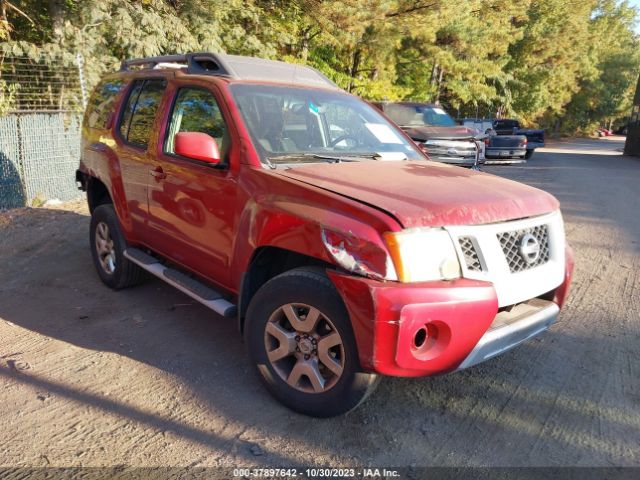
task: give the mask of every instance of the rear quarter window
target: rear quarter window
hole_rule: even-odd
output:
[[[518,122],[514,120],[497,120],[495,124],[495,127],[501,129],[508,129],[517,128],[518,126]]]
[[[126,83],[121,79],[114,79],[112,80],[106,80],[100,83],[95,89],[87,106],[87,113],[85,117],[85,126],[97,129],[105,129],[109,116],[113,111],[116,98]]]
[[[167,82],[163,79],[149,79],[147,80],[136,80],[129,94],[121,119],[119,127],[120,134],[124,140],[128,143],[142,148],[146,148],[151,135],[158,107],[162,99]]]

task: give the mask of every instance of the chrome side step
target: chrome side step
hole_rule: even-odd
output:
[[[237,307],[222,297],[220,293],[197,280],[175,269],[169,268],[161,264],[159,260],[141,250],[134,248],[127,248],[124,253],[125,257],[145,270],[193,298],[215,312],[224,317],[234,317],[237,313]]]

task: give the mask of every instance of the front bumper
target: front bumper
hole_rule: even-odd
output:
[[[488,330],[481,338],[476,346],[460,365],[457,369],[464,369],[475,365],[509,350],[548,329],[556,320],[560,310],[557,304],[537,298],[513,308],[511,312],[500,312]]]
[[[483,142],[477,140],[463,139],[432,139],[418,144],[423,151],[427,153],[431,160],[454,165],[472,167],[476,162],[476,156],[478,156],[478,164],[482,164],[484,160],[484,146]]]
[[[427,152],[431,160],[443,163],[451,164],[461,166],[465,166],[472,167],[475,163],[475,157],[462,157],[440,156],[435,156]],[[484,163],[484,159],[479,159],[478,164],[480,165]]]
[[[387,375],[413,377],[434,375],[469,367],[506,351],[544,331],[554,322],[567,295],[573,269],[573,258],[571,250],[567,249],[565,276],[562,284],[542,297],[523,302],[507,310],[499,311],[497,294],[492,284],[484,281],[465,279],[417,284],[403,284],[379,281],[330,271],[329,275],[343,299],[349,313],[356,340],[361,367],[366,371]]]

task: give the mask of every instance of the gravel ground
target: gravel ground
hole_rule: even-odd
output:
[[[616,155],[620,141],[565,142],[552,153],[539,151],[526,166],[489,167],[485,170],[552,191],[562,202],[568,237],[576,252],[577,265],[570,300],[559,321],[548,333],[498,358],[470,370],[441,377],[418,379],[385,379],[369,402],[347,416],[326,420],[309,419],[291,412],[272,400],[252,374],[234,322],[219,317],[158,280],[116,294],[102,285],[94,272],[88,247],[88,216],[83,202],[49,208],[13,210],[0,216],[0,466],[147,466],[328,465],[585,466],[640,465],[640,217],[639,212],[640,160]]]

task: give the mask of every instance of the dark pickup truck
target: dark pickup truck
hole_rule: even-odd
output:
[[[527,146],[526,159],[530,158],[533,154],[536,148],[544,147],[545,143],[544,138],[544,130],[522,129],[519,122],[513,119],[498,119],[493,121],[493,129],[497,135],[523,135],[527,137]]]
[[[434,161],[462,166],[471,167],[484,162],[484,145],[481,137],[476,129],[458,125],[454,119],[443,109],[439,105],[416,102],[373,102],[372,105],[384,113],[387,117],[401,128]]]
[[[485,164],[503,164],[526,163],[527,155],[529,151],[527,147],[528,143],[527,137],[523,135],[498,135],[493,132],[487,134],[484,140],[485,144]]]

